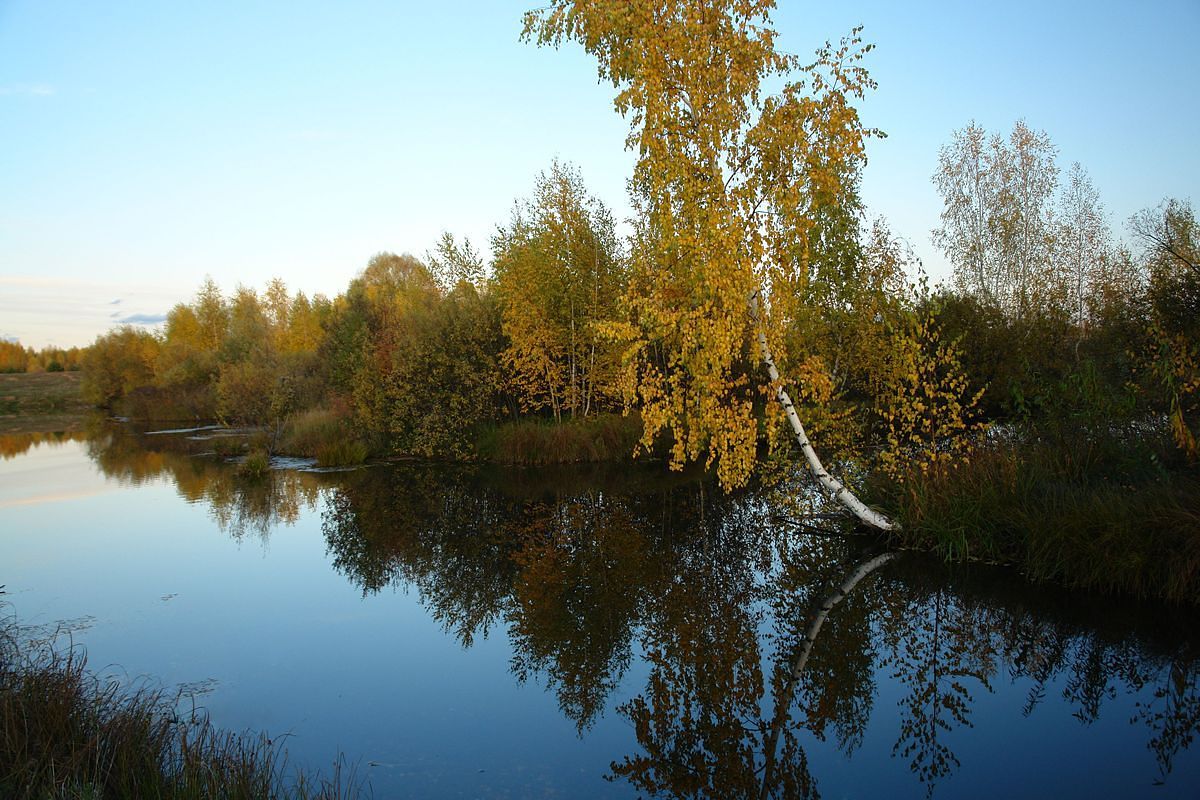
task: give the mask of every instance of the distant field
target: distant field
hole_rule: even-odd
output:
[[[0,433],[18,433],[73,430],[81,428],[91,408],[80,396],[80,372],[28,373],[0,374]]]

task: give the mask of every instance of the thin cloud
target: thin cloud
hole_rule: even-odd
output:
[[[167,315],[163,314],[144,314],[140,313],[130,315],[119,320],[121,324],[153,325],[161,323],[167,319]]]
[[[121,297],[113,300],[109,302],[109,305],[119,305],[122,301]]]
[[[0,96],[20,96],[43,97],[51,96],[56,93],[56,89],[51,85],[39,83],[33,84],[14,84],[6,86],[0,86]]]

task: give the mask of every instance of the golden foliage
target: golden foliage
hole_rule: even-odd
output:
[[[1183,334],[1168,335],[1157,322],[1151,325],[1151,338],[1154,348],[1149,370],[1161,387],[1167,403],[1168,425],[1175,444],[1191,461],[1200,456],[1200,344]]]
[[[633,241],[632,272],[626,303],[632,324],[625,330],[625,387],[635,387],[645,423],[644,446],[665,431],[672,434],[671,467],[704,457],[727,488],[745,482],[754,464],[757,426],[753,406],[758,390],[748,371],[755,357],[747,349],[754,332],[747,301],[765,282],[769,293],[808,267],[809,237],[818,208],[839,204],[863,160],[865,130],[848,100],[873,85],[858,61],[866,50],[855,33],[836,49],[826,43],[811,66],[775,50],[770,0],[727,0],[647,2],[558,0],[525,16],[525,37],[546,45],[576,40],[598,59],[600,76],[616,87],[615,108],[631,120],[627,146],[638,154],[630,191],[639,217]],[[785,320],[769,318],[786,300],[773,294],[764,298],[767,329],[775,340]],[[777,95],[763,96],[762,83],[778,77],[787,81]]]
[[[985,425],[974,421],[975,408],[984,390],[971,394],[953,342],[944,342],[931,312],[926,311],[908,327],[896,331],[876,409],[886,431],[886,444],[879,457],[880,469],[893,480],[902,481],[914,464],[923,473],[950,469],[958,462],[969,458],[974,437]]]
[[[577,170],[555,161],[549,172],[539,175],[534,198],[516,206],[511,223],[499,229],[494,239],[496,286],[502,301],[503,332],[509,343],[500,357],[508,372],[508,386],[525,412],[549,408],[557,421],[564,415],[585,416],[617,398],[618,352],[611,339],[604,335],[603,326],[615,317],[617,301],[625,286],[625,265],[619,249],[611,215],[601,203],[587,194]]]

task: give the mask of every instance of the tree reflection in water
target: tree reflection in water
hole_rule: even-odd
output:
[[[322,485],[321,474],[291,470],[273,470],[261,477],[245,477],[225,459],[210,455],[198,458],[197,453],[212,448],[209,440],[184,436],[137,436],[110,425],[94,424],[87,433],[87,453],[106,475],[128,485],[139,486],[166,479],[173,483],[181,497],[189,503],[205,505],[221,531],[240,541],[252,535],[265,544],[276,525],[295,523],[303,509],[315,510]]]
[[[913,555],[880,558],[873,541],[802,534],[774,525],[762,495],[713,493],[702,480],[638,470],[500,474],[491,471],[434,466],[383,467],[330,475],[275,471],[266,482],[245,481],[220,459],[191,457],[188,446],[109,435],[91,439],[90,454],[106,473],[136,483],[168,476],[188,501],[207,503],[221,528],[239,538],[251,532],[262,537],[323,497],[322,527],[333,566],[368,595],[392,585],[413,586],[430,614],[466,648],[501,625],[511,641],[513,675],[544,680],[582,736],[605,714],[635,658],[645,660],[648,678],[615,712],[632,723],[638,750],[612,760],[609,779],[627,781],[641,794],[687,797],[816,797],[821,770],[805,749],[826,741],[851,759],[866,739],[882,681],[899,687],[899,725],[889,735],[895,756],[931,794],[961,766],[954,747],[974,724],[975,697],[1006,681],[1028,684],[1023,712],[1028,717],[1061,712],[1060,701],[1083,725],[1091,725],[1114,699],[1140,692],[1132,719],[1153,753],[1163,781],[1200,726],[1200,682],[1194,614],[1029,587],[1004,570],[954,569]]]

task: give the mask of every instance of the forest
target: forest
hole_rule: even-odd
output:
[[[212,420],[260,430],[245,463],[262,467],[273,453],[306,456],[330,466],[401,457],[519,464],[650,457],[676,470],[698,461],[729,491],[751,482],[786,483],[807,463],[825,492],[795,492],[798,513],[826,510],[826,493],[900,543],[961,558],[1020,564],[1030,577],[1191,601],[1200,596],[1200,236],[1190,200],[1167,198],[1114,230],[1084,166],[1064,161],[1048,134],[1021,120],[1009,131],[988,131],[971,121],[948,135],[932,179],[945,203],[932,237],[953,268],[952,281],[931,285],[902,236],[866,209],[859,193],[868,142],[883,133],[864,126],[857,109],[874,88],[860,31],[803,59],[777,50],[766,3],[733,4],[718,16],[697,9],[654,18],[635,4],[556,2],[525,17],[525,39],[544,47],[576,42],[596,58],[601,81],[611,84],[637,161],[628,183],[632,218],[619,222],[571,164],[552,162],[491,237],[489,257],[448,232],[424,255],[379,253],[336,298],[292,292],[281,278],[260,289],[203,284],[192,301],[173,307],[161,332],[122,326],[98,338],[82,355],[85,398],[117,415],[146,420]]]

